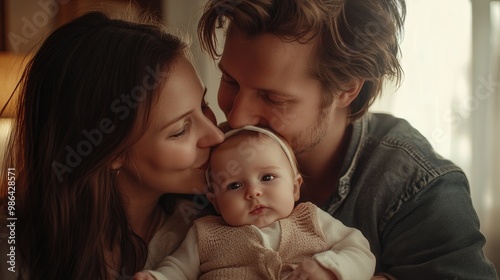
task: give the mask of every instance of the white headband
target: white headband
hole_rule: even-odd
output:
[[[242,131],[253,131],[258,132],[264,134],[268,136],[276,142],[282,149],[290,163],[294,174],[298,174],[298,170],[295,162],[293,159],[292,153],[286,144],[275,134],[269,130],[251,125],[247,125],[240,128],[231,130],[224,134],[224,139],[227,139],[232,136]],[[209,172],[210,168],[208,166],[205,173],[206,181],[209,188],[210,186],[210,176]]]

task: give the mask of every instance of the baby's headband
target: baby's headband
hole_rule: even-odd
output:
[[[277,143],[278,143],[281,148],[285,154],[291,165],[294,174],[298,174],[298,169],[294,160],[292,153],[287,145],[275,134],[269,130],[251,125],[247,125],[237,129],[230,130],[224,134],[224,139],[227,139],[232,136],[242,131],[253,131],[264,134],[268,136]],[[210,168],[208,166],[205,173],[206,181],[210,188],[210,176],[209,172]]]

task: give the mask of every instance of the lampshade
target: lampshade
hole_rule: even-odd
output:
[[[0,118],[0,162],[2,162],[5,154],[5,150],[7,146],[7,144],[8,138],[12,130],[12,128],[14,123],[14,119],[10,118]]]
[[[26,65],[29,59],[28,55],[24,54],[17,54],[10,52],[0,52],[0,110],[6,104],[20,79]],[[10,101],[6,109],[0,117],[3,118],[11,118],[15,116],[15,105],[17,102],[17,91],[13,97]]]

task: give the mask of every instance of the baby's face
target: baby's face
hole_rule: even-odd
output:
[[[231,143],[219,148],[212,153],[210,163],[211,184],[215,192],[215,196],[212,201],[226,223],[232,226],[254,225],[260,228],[267,226],[279,219],[287,217],[293,210],[295,201],[298,201],[300,188],[289,162],[281,147],[274,141],[266,137],[262,139],[255,145],[243,142],[236,144]]]

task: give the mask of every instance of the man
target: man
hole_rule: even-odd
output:
[[[296,154],[304,181],[301,197],[302,201],[311,201],[347,225],[360,229],[370,242],[371,249],[377,258],[376,278],[400,279],[498,279],[494,267],[483,255],[484,237],[479,230],[479,221],[471,201],[468,182],[461,169],[435,153],[427,140],[405,121],[388,115],[367,113],[368,108],[379,94],[382,84],[387,77],[400,81],[402,71],[398,60],[399,50],[399,35],[403,30],[406,8],[404,0],[250,0],[210,0],[199,23],[198,30],[201,43],[213,58],[220,58],[219,65],[222,74],[218,97],[219,105],[227,117],[227,124],[233,128],[249,125],[268,127],[280,134],[290,142]],[[219,27],[226,31],[223,53],[218,53],[216,31]]]

